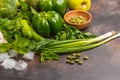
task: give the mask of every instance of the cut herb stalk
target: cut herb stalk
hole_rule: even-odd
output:
[[[75,52],[88,50],[99,46],[105,43],[110,41],[111,40],[116,39],[114,38],[120,37],[120,33],[117,34],[109,38],[99,42],[92,44],[84,46],[78,45],[77,47],[75,46],[70,45],[72,46],[68,48],[64,47],[62,47],[51,49],[49,50],[51,50],[55,53],[64,53]],[[48,49],[49,49],[49,48],[48,47]]]
[[[91,39],[85,39],[81,40],[83,39],[76,41],[77,40],[73,41],[75,40],[69,42],[68,40],[68,43],[66,39],[65,43],[66,42],[65,44],[64,41],[59,41],[59,43],[54,42],[56,43],[50,43],[48,46],[48,48],[52,48],[51,49],[63,47],[68,48],[72,46],[73,47],[78,46],[80,46],[78,47],[83,46],[95,43],[105,39],[114,35],[115,33],[116,32],[112,31],[110,32],[109,32],[101,36]],[[63,42],[63,43],[62,44],[62,42]]]

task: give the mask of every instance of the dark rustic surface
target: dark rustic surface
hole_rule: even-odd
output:
[[[89,56],[89,60],[88,61],[84,61],[84,64],[81,66],[77,64],[73,65],[66,64],[65,61],[67,54],[63,55],[61,55],[61,59],[58,61],[48,61],[44,63],[39,63],[39,58],[37,55],[34,60],[30,61],[29,64],[28,68],[22,72],[17,71],[13,70],[6,70],[2,67],[0,67],[0,80],[120,80],[120,38],[118,38],[114,40],[101,46],[91,50],[82,52],[82,54],[86,54]],[[114,30],[119,33],[120,29],[120,0],[92,0],[92,6],[90,12],[92,13],[93,17],[93,18],[92,22],[88,28],[83,31],[89,31],[95,34],[99,34],[100,35],[110,31]]]

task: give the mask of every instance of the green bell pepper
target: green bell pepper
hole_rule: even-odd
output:
[[[43,11],[49,11],[53,10],[57,12],[62,16],[65,14],[67,7],[67,1],[65,0],[40,0],[39,3],[39,8]]]
[[[45,37],[50,37],[50,36],[55,34],[62,29],[64,22],[62,18],[58,13],[54,11],[50,11],[46,12],[42,11],[44,12],[41,12],[37,14],[34,15],[32,20],[33,26],[33,27],[36,31],[37,33]]]

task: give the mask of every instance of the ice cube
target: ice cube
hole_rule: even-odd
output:
[[[17,62],[13,59],[6,59],[1,63],[1,67],[2,66],[6,69],[13,69],[15,66]]]
[[[15,66],[15,68],[14,66],[15,70],[22,71],[27,68],[28,64],[24,61],[23,60],[19,60]]]
[[[0,53],[0,62],[1,62],[6,59],[10,58],[11,57],[7,54],[9,53]]]
[[[23,58],[30,60],[34,59],[35,53],[36,52],[30,51],[29,52],[23,55]]]
[[[12,49],[7,53],[11,56],[9,57],[17,57],[18,53],[13,49]]]

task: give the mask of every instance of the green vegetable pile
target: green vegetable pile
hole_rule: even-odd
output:
[[[28,51],[35,51],[37,55],[38,53],[40,56],[40,61],[43,62],[46,60],[58,60],[59,58],[59,54],[69,53],[82,51],[97,47],[115,38],[120,36],[120,34],[113,36],[113,32],[106,33],[105,35],[99,37],[88,32],[84,33],[85,32],[80,31],[73,26],[66,24],[62,18],[62,17],[65,13],[67,6],[66,0],[38,0],[34,2],[38,2],[36,4],[34,3],[32,4],[33,1],[29,2],[29,0],[23,1],[25,0],[0,0],[0,30],[3,34],[7,41],[7,43],[0,43],[0,52],[3,53],[9,51],[10,49],[14,49],[17,53],[23,55],[23,54],[27,54]],[[39,10],[35,8],[37,7],[35,6],[39,6]]]

